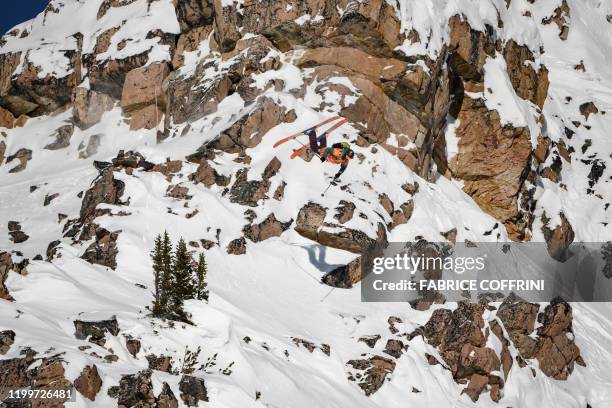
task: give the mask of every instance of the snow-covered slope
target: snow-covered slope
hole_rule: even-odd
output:
[[[503,391],[497,403],[488,392],[473,401],[445,364],[430,364],[445,358],[424,336],[410,336],[440,309],[457,310],[457,304],[433,305],[425,311],[402,303],[361,303],[359,281],[347,290],[322,284],[322,277],[356,259],[356,253],[307,239],[295,229],[300,211],[312,202],[324,207],[328,231],[358,231],[375,241],[383,229],[387,241],[442,240],[454,234],[457,241],[551,240],[549,230],[557,241],[610,242],[612,90],[612,6],[611,2],[566,0],[326,1],[238,1],[52,0],[43,14],[16,27],[0,40],[0,191],[0,227],[16,220],[28,239],[19,243],[5,230],[0,231],[0,250],[10,253],[14,265],[28,258],[25,272],[15,265],[4,282],[13,301],[0,299],[0,331],[13,330],[16,338],[2,359],[20,358],[27,347],[42,357],[61,356],[65,378],[73,384],[85,366],[96,366],[103,384],[92,402],[80,393],[65,406],[115,406],[118,401],[108,394],[126,376],[151,367],[146,355],[171,356],[173,371],[152,370],[153,396],[158,397],[165,381],[183,407],[181,379],[186,352],[201,348],[197,368],[214,358],[217,363],[191,373],[206,382],[207,407],[533,407],[612,407],[611,353],[612,309],[611,304],[572,304],[574,337],[586,366],[576,365],[565,381],[544,374],[537,358],[522,360],[520,347],[509,342],[512,368],[503,378]],[[206,253],[210,301],[186,301],[193,325],[151,318],[153,276],[150,255],[156,235],[167,229],[174,241],[183,236],[195,255]],[[329,138],[352,141],[356,155],[339,183],[321,196],[338,166],[289,156],[298,142],[272,147],[279,138],[303,130],[337,113],[350,119]],[[83,218],[83,198],[120,151],[137,153],[157,167],[112,165],[112,177],[124,185],[120,198],[96,202],[98,211]],[[75,338],[74,320],[97,321],[116,317],[120,333],[107,335],[103,346]],[[348,362],[381,356],[391,362],[372,394],[358,384],[373,380]],[[109,255],[115,268],[89,262],[81,257],[107,233],[115,233],[116,256]],[[245,231],[272,215],[287,228],[258,240],[250,239]],[[500,355],[503,343],[489,331],[500,319],[494,309],[482,311],[486,345]],[[343,223],[335,215],[344,202],[353,204],[353,216]],[[389,339],[406,346],[396,358],[384,352]],[[240,193],[247,182],[266,190],[251,203],[253,191]],[[465,117],[501,125],[471,129]],[[468,77],[455,55],[483,75]],[[134,357],[125,340],[138,339],[143,347]],[[503,144],[503,127],[515,131],[510,146]],[[543,101],[525,96],[534,89],[546,89]],[[533,72],[514,78],[508,71],[531,67]],[[380,334],[373,348],[358,339]],[[489,154],[480,156],[476,145],[489,145]],[[241,251],[227,251],[246,235]],[[488,131],[500,140],[499,146],[485,138]],[[211,183],[198,176],[215,174]],[[483,109],[467,106],[482,100]],[[513,54],[511,40],[521,49]],[[507,192],[511,199],[496,201]]]

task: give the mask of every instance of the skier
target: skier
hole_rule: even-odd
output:
[[[331,163],[336,164],[340,164],[340,169],[334,176],[333,180],[336,181],[341,176],[348,166],[349,162],[354,156],[354,152],[350,147],[349,143],[345,142],[335,143],[330,147],[327,147],[327,131],[317,138],[315,127],[304,131],[304,134],[308,136],[310,148],[314,153],[319,155],[321,162],[329,161]]]

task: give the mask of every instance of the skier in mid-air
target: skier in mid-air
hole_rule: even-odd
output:
[[[317,136],[315,128],[311,128],[303,132],[309,137],[309,145],[311,150],[320,157],[321,162],[327,161],[334,164],[340,164],[340,169],[334,176],[334,182],[341,176],[348,166],[349,162],[354,156],[354,152],[350,147],[349,142],[344,142],[334,143],[331,147],[327,147],[327,132],[324,132],[321,136]]]

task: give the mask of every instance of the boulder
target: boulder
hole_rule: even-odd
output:
[[[92,187],[85,192],[80,210],[79,221],[82,223],[91,222],[96,216],[96,207],[102,203],[118,205],[124,190],[125,186],[122,181],[113,178],[113,168],[105,168],[96,179]]]
[[[0,127],[4,127],[10,129],[14,127],[15,118],[11,112],[5,109],[0,106]]]
[[[168,383],[164,382],[162,386],[162,389],[160,393],[157,398],[156,408],[178,408],[178,401],[175,396],[171,388]]]
[[[551,230],[546,223],[541,227],[546,241],[548,253],[552,258],[562,262],[569,258],[568,249],[574,239],[574,232],[571,225],[563,213],[559,213],[561,223]]]
[[[15,173],[23,171],[26,167],[28,161],[32,159],[32,152],[30,149],[20,148],[15,154],[11,155],[6,158],[6,162],[7,164],[16,159],[20,162],[18,165],[10,169],[8,173]]]
[[[0,331],[0,355],[3,355],[7,353],[11,346],[14,342],[15,336],[15,332],[12,330],[3,330],[5,331]]]
[[[70,144],[70,140],[74,132],[74,125],[68,124],[69,125],[64,125],[57,129],[52,136],[55,136],[55,141],[45,146],[44,149],[51,150],[56,150],[68,147]]]
[[[380,356],[374,356],[368,359],[356,360],[349,360],[346,364],[351,366],[355,369],[363,373],[359,377],[359,386],[364,392],[366,396],[370,396],[380,389],[388,375],[394,371],[396,364],[394,361]],[[355,376],[350,375],[349,380],[355,381]]]
[[[391,355],[392,357],[399,358],[403,353],[404,349],[404,345],[402,341],[397,339],[389,339],[386,344],[385,346],[384,353]]]
[[[551,16],[542,19],[542,24],[547,25],[552,23],[556,24],[559,30],[559,38],[565,41],[568,38],[570,26],[570,10],[566,0],[562,0],[561,5],[556,8]]]
[[[87,339],[91,342],[97,344],[104,344],[106,332],[114,336],[118,335],[119,331],[118,323],[115,316],[107,320],[93,321],[74,320],[75,332],[75,337],[80,340],[85,340]]]
[[[189,407],[198,406],[199,401],[209,402],[208,397],[207,390],[204,379],[188,375],[183,375],[179,383],[179,389],[181,392],[180,396],[182,401]]]
[[[74,380],[74,387],[86,398],[92,401],[94,401],[97,395],[101,388],[102,384],[102,380],[95,365],[91,366],[85,366],[78,377]]]
[[[156,370],[165,372],[170,373],[172,372],[172,358],[168,356],[159,356],[152,354],[146,356],[148,364],[148,368],[152,370]]]
[[[165,63],[154,63],[147,66],[131,70],[127,73],[123,87],[120,104],[127,116],[131,116],[130,127],[133,130],[144,128],[150,129],[157,126],[162,117],[165,110],[166,102],[165,92],[163,88],[163,83],[168,76],[169,72],[169,66]]]
[[[270,187],[270,182],[264,179],[260,180],[247,180],[248,171],[246,168],[240,170],[236,173],[235,180],[229,192],[229,198],[231,202],[247,206],[255,207],[258,205],[258,201],[267,197],[266,195]]]
[[[135,374],[122,376],[117,394],[118,402],[118,407],[123,408],[135,407],[144,408],[154,408],[156,400],[153,390],[153,386],[151,382],[151,370],[146,369]]]
[[[110,232],[103,228],[96,228],[95,233],[95,242],[89,245],[81,257],[83,259],[91,263],[109,267],[114,270],[117,266],[116,259],[118,252],[117,244],[118,232]]]
[[[226,249],[227,253],[230,254],[237,255],[241,255],[246,253],[246,241],[244,237],[243,237],[232,240],[229,244]]]
[[[80,87],[77,87],[74,92],[73,113],[73,118],[76,125],[82,129],[87,129],[100,121],[104,113],[112,109],[114,105],[114,100],[108,95],[103,93]]]
[[[244,236],[254,242],[259,242],[270,238],[279,236],[290,227],[293,221],[292,219],[287,222],[278,221],[273,213],[270,213],[261,223],[248,225],[243,228],[243,232]]]
[[[129,353],[135,358],[141,348],[141,344],[140,340],[129,338],[131,339],[126,339],[126,347]]]

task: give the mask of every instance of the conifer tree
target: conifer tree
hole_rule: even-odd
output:
[[[173,311],[178,314],[182,314],[182,305],[184,300],[193,298],[195,293],[195,289],[192,276],[193,274],[191,263],[191,258],[188,252],[186,242],[181,238],[177,245],[174,257],[172,291]]]
[[[161,262],[163,273],[160,288],[161,286],[160,305],[165,315],[168,311],[168,309],[173,286],[173,257],[172,250],[173,252],[172,244],[168,232],[165,230],[161,244]]]
[[[153,263],[154,279],[154,294],[153,315],[159,315],[163,313],[164,306],[161,302],[161,298],[163,293],[162,282],[164,277],[163,258],[162,246],[163,244],[161,235],[158,235],[155,240],[154,249],[151,255]]]
[[[196,270],[196,295],[197,299],[202,300],[208,300],[208,292],[206,278],[207,271],[207,267],[205,258],[204,254],[200,254],[199,257]]]

